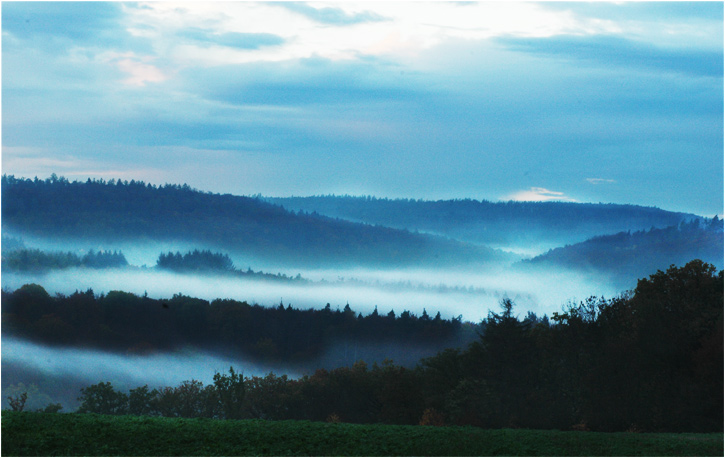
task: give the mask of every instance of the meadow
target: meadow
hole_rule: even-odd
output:
[[[723,433],[696,434],[648,433],[602,433],[598,432],[512,429],[483,429],[472,427],[401,426],[380,424],[368,425],[298,421],[230,420],[194,419],[130,416],[110,416],[90,414],[58,414],[2,411],[2,456],[9,456],[723,456]]]

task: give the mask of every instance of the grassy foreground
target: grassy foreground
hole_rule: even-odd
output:
[[[486,430],[469,427],[439,427],[337,424],[300,421],[273,421],[251,420],[229,421],[202,419],[178,419],[154,417],[104,416],[89,414],[55,414],[2,411],[2,456],[325,456],[628,456],[723,456],[723,433],[700,434],[597,433],[593,432],[522,430]]]

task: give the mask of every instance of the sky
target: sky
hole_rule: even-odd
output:
[[[631,203],[710,216],[723,214],[723,2],[603,3],[554,2],[343,2],[322,3],[252,2],[193,3],[2,2],[2,173],[41,179],[54,173],[74,181],[92,178],[139,180],[154,184],[184,183],[208,192],[273,196],[342,194],[433,199],[471,198],[476,199]]]

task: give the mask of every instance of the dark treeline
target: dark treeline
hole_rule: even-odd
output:
[[[628,281],[633,278],[639,278],[670,264],[682,265],[691,259],[701,259],[718,267],[723,268],[723,222],[717,216],[710,220],[693,220],[664,228],[652,228],[646,231],[627,232],[595,237],[584,242],[557,248],[522,263],[531,266],[556,266],[582,270],[595,270],[615,276],[621,281]]]
[[[60,251],[48,252],[37,249],[25,248],[10,250],[3,249],[2,260],[2,269],[22,271],[41,271],[79,267],[96,268],[94,269],[127,267],[128,263],[123,253],[117,251],[103,250],[97,251],[91,250],[82,256],[71,252],[64,252]]]
[[[160,254],[157,261],[157,267],[178,272],[232,272],[236,270],[232,261],[228,255],[221,253],[214,253],[209,250],[198,250],[198,249],[182,255],[180,252],[170,252],[166,254]]]
[[[398,342],[402,345],[423,345],[444,348],[454,342],[466,342],[475,338],[475,326],[462,322],[460,317],[449,320],[441,318],[440,313],[431,318],[425,311],[420,317],[406,310],[397,315],[392,310],[387,314],[378,314],[377,308],[367,316],[354,312],[348,303],[343,310],[333,310],[330,304],[320,310],[298,310],[289,305],[270,308],[229,299],[218,299],[211,302],[178,294],[169,299],[155,299],[120,291],[97,295],[91,290],[66,295],[51,296],[38,284],[28,284],[12,292],[2,290],[2,332],[7,336],[15,336],[48,344],[96,348],[138,354],[176,349],[190,345],[205,349],[249,357],[262,361],[303,362],[318,357],[340,340],[377,343]]]
[[[230,370],[229,374],[215,374],[214,384],[206,386],[197,381],[187,381],[176,387],[139,387],[126,394],[116,390],[106,381],[81,390],[81,412],[223,418],[296,419],[364,423],[473,425],[490,428],[504,427],[614,431],[720,432],[723,427],[723,272],[697,259],[679,268],[673,266],[639,281],[632,293],[608,300],[594,298],[572,305],[548,318],[529,313],[523,320],[514,314],[512,301],[503,299],[501,313],[491,312],[483,322],[479,338],[465,349],[450,349],[423,360],[412,370],[388,362],[370,367],[363,362],[332,370],[320,370],[298,379],[274,375],[246,378]]]
[[[657,208],[632,205],[555,202],[495,202],[465,199],[430,201],[410,199],[396,199],[331,195],[306,197],[264,198],[269,202],[281,205],[295,211],[317,212],[324,215],[392,227],[440,233],[461,240],[483,243],[514,243],[529,240],[534,242],[549,241],[559,242],[574,239],[581,240],[598,235],[676,225],[683,220],[694,219],[695,215],[667,211]]]
[[[91,250],[83,256],[72,252],[54,251],[48,251],[32,248],[26,248],[21,239],[3,237],[2,258],[2,269],[6,271],[42,272],[53,270],[80,267],[98,269],[131,267],[122,252],[117,250]],[[239,270],[235,268],[228,254],[196,249],[183,254],[176,252],[161,253],[157,260],[156,268],[180,273],[205,274],[230,274],[238,277],[291,282],[310,282],[299,275],[293,277],[279,273],[275,274],[266,273],[262,271],[253,271],[250,266],[245,270]]]
[[[279,273],[275,274],[267,273],[260,271],[255,272],[249,267],[245,270],[240,270],[235,267],[229,255],[219,252],[213,252],[210,250],[200,250],[196,249],[183,254],[179,251],[175,252],[161,253],[157,259],[156,268],[182,273],[221,274],[229,274],[241,277],[267,280],[303,282],[308,283],[310,280],[303,279],[300,274],[293,277]]]
[[[387,282],[376,281],[372,282],[351,278],[339,278],[332,281],[323,279],[315,283],[299,274],[293,276],[280,273],[273,274],[262,271],[254,271],[250,266],[245,270],[236,268],[228,254],[196,249],[183,254],[179,251],[163,253],[158,256],[155,268],[185,274],[197,274],[226,275],[239,278],[301,284],[342,284],[350,286],[370,286],[391,291],[420,290],[447,293],[452,292],[474,294],[484,294],[489,292],[482,288],[446,285],[442,283],[437,285],[415,284],[409,281]],[[25,247],[21,240],[12,238],[7,249],[3,237],[2,269],[6,271],[25,271],[40,272],[75,267],[100,268],[119,268],[128,267],[139,270],[139,267],[129,265],[121,251],[92,251],[82,256],[71,252],[47,251]]]
[[[183,241],[217,249],[223,249],[253,257],[267,258],[305,265],[354,264],[394,265],[460,263],[480,263],[509,257],[499,251],[397,229],[350,222],[314,214],[294,213],[255,198],[199,192],[186,185],[155,186],[141,181],[105,180],[70,181],[54,175],[46,180],[18,178],[2,175],[2,211],[3,229],[35,236],[74,240],[96,240],[108,242],[135,241]]]

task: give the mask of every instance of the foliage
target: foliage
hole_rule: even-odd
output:
[[[24,408],[25,404],[27,400],[27,392],[22,392],[19,396],[15,397],[11,396],[8,396],[9,403],[12,411],[22,412]]]
[[[159,391],[156,389],[149,391],[148,385],[143,385],[145,386],[135,388],[130,390],[128,398],[128,412],[132,415],[151,415],[157,412],[157,406],[154,405],[154,401],[159,395]]]
[[[3,455],[12,456],[723,456],[723,433],[689,434],[605,433],[569,431],[544,431],[517,429],[488,430],[468,427],[453,427],[362,425],[300,421],[220,420],[71,414],[52,415],[26,412],[2,412]]]
[[[228,419],[238,419],[242,418],[245,394],[245,383],[243,374],[235,372],[232,366],[229,370],[229,375],[225,374],[215,373],[213,378],[214,382],[214,388],[219,399],[222,414]]]
[[[62,405],[58,403],[52,403],[47,405],[44,409],[38,409],[38,412],[47,413],[57,413],[61,410],[63,409]]]
[[[52,401],[51,396],[44,392],[34,383],[25,384],[21,382],[3,387],[3,395],[8,401],[8,405],[12,410],[25,411],[43,411],[55,405]],[[5,373],[6,369],[3,365],[3,372]]]
[[[128,410],[128,396],[123,393],[114,390],[110,382],[100,382],[100,383],[81,389],[81,395],[78,400],[82,403],[77,411],[80,413],[90,413],[119,415],[126,414]]]

